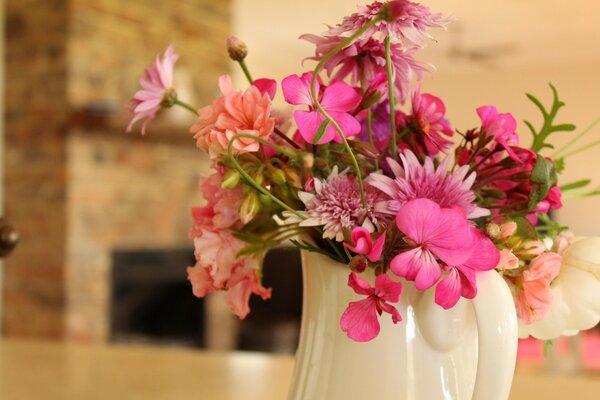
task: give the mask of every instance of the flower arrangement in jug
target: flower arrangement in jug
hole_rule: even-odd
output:
[[[477,295],[477,273],[495,268],[512,289],[522,334],[545,339],[591,327],[600,320],[600,238],[576,238],[548,216],[550,211],[561,208],[561,191],[582,189],[587,180],[559,186],[557,178],[564,168],[564,148],[549,156],[551,134],[573,131],[574,125],[556,123],[557,113],[563,104],[552,86],[553,104],[548,109],[535,97],[527,95],[544,116],[540,129],[526,121],[524,130],[511,114],[485,104],[474,111],[481,121],[475,128],[456,130],[447,118],[443,100],[420,89],[419,82],[432,67],[415,59],[415,53],[431,39],[429,28],[444,27],[451,21],[422,5],[405,0],[365,5],[323,34],[301,36],[315,45],[314,69],[291,74],[280,82],[267,78],[253,79],[245,62],[248,51],[244,43],[232,36],[227,43],[230,57],[239,63],[249,82],[245,88],[235,88],[229,75],[219,77],[220,96],[211,104],[198,109],[180,100],[173,85],[173,68],[178,57],[172,46],[148,68],[130,105],[134,115],[128,130],[139,120],[144,120],[141,133],[161,109],[180,104],[198,116],[190,130],[198,148],[210,155],[214,172],[199,182],[207,205],[192,209],[193,225],[189,234],[195,246],[196,265],[187,269],[195,296],[202,297],[214,291],[226,291],[225,301],[232,312],[243,319],[249,312],[248,300],[252,293],[268,300],[272,291],[261,284],[261,265],[264,254],[272,247],[284,244],[330,256],[348,269],[348,285],[357,295],[340,317],[340,327],[353,341],[371,341],[379,332],[379,318],[403,319],[395,306],[407,281],[420,291],[435,290],[435,302],[444,309],[452,308],[461,298],[472,299]],[[281,96],[294,110],[289,115],[273,106],[274,97]],[[525,148],[517,131],[530,131],[533,143]],[[372,270],[376,278],[371,282],[363,272]]]

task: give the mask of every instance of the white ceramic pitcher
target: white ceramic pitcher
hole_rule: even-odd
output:
[[[516,360],[517,340],[517,323],[514,303],[508,287],[495,270],[477,274],[478,295],[472,300],[461,299],[453,309],[446,311],[434,303],[433,290],[418,293],[411,283],[403,282],[404,289],[397,307],[404,320],[394,326],[389,315],[385,314],[380,318],[381,332],[373,341],[359,344],[346,337],[339,324],[340,317],[349,302],[364,299],[347,286],[349,268],[317,253],[303,252],[304,299],[301,334],[288,400],[436,400],[440,399],[465,400],[506,400],[509,395]],[[374,276],[366,276],[373,285]]]

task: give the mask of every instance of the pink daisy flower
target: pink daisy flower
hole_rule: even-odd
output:
[[[402,320],[400,313],[391,303],[398,303],[402,289],[402,283],[393,281],[387,274],[381,274],[376,277],[374,288],[365,280],[359,277],[356,273],[352,272],[349,276],[348,285],[358,294],[367,296],[367,298],[359,301],[351,302],[342,315],[340,321],[340,326],[343,331],[347,333],[348,337],[359,342],[366,342],[375,338],[378,334],[380,330],[380,325],[378,321],[378,316],[385,312],[390,314],[394,323],[396,323]]]
[[[172,102],[176,95],[172,87],[174,65],[180,55],[174,52],[174,48],[171,44],[166,50],[162,59],[157,55],[155,63],[147,67],[145,71],[145,76],[140,79],[139,84],[143,88],[135,93],[128,108],[135,114],[127,128],[127,132],[130,132],[137,121],[145,119],[141,131],[143,135],[147,125],[163,107],[168,107],[172,106]]]
[[[301,226],[323,226],[323,237],[340,241],[344,241],[344,229],[351,230],[358,226],[362,226],[370,232],[374,232],[376,227],[384,225],[390,218],[386,214],[375,211],[375,205],[383,199],[382,192],[365,184],[366,208],[362,204],[358,183],[354,177],[346,175],[346,171],[339,173],[336,165],[326,181],[314,180],[315,193],[299,191],[299,198],[305,205],[305,211],[300,212],[306,219],[301,219],[295,215],[284,211],[285,223],[297,223]]]
[[[433,158],[427,156],[422,166],[416,156],[408,149],[399,155],[402,161],[402,166],[390,157],[387,161],[395,177],[394,179],[379,173],[374,173],[369,176],[367,182],[387,195],[390,199],[379,202],[376,207],[376,211],[396,215],[402,206],[411,200],[424,198],[435,202],[442,208],[459,208],[471,219],[489,215],[491,211],[478,207],[475,203],[475,193],[470,189],[476,177],[474,173],[467,176],[469,166],[463,166],[453,172],[448,170],[450,158],[446,157],[436,169]]]

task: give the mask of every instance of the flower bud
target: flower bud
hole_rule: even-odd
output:
[[[351,270],[357,273],[361,273],[365,271],[368,265],[367,258],[363,255],[357,255],[350,260],[349,266]]]
[[[517,225],[515,222],[511,221],[500,225],[500,233],[498,239],[499,239],[503,240],[508,238],[513,235],[516,231],[517,229]]]
[[[490,223],[485,226],[487,236],[491,238],[492,239],[497,239],[499,236],[501,231],[500,226],[494,223]]]
[[[304,168],[309,169],[313,167],[314,163],[314,158],[313,154],[309,153],[302,153],[301,158],[302,164]]]
[[[543,242],[536,240],[529,240],[524,242],[518,250],[518,255],[521,257],[532,257],[534,258],[548,251],[547,247]]]
[[[282,185],[286,183],[286,176],[283,170],[276,168],[272,171],[271,176],[271,181],[276,184],[278,185]]]
[[[248,194],[241,203],[239,212],[242,223],[246,224],[252,220],[260,210],[260,204],[257,193],[253,191]]]
[[[230,170],[224,175],[221,187],[225,189],[234,189],[238,184],[240,179],[240,175],[238,171],[236,170]]]
[[[227,43],[228,51],[229,55],[232,60],[239,62],[243,61],[247,57],[248,51],[246,44],[236,36],[231,36],[227,39]]]
[[[263,194],[259,194],[259,199],[260,203],[264,208],[268,208],[272,205],[273,201],[271,197],[268,196]]]

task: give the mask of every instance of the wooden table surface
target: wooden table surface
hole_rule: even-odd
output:
[[[228,400],[283,400],[286,396],[287,386],[293,369],[293,359],[288,356],[278,356],[255,353],[220,353],[176,348],[119,346],[91,346],[62,343],[7,340],[0,340],[0,400],[105,400],[132,399],[155,400],[159,399]],[[511,399],[536,400],[569,399],[576,400],[600,400],[600,375],[567,376],[543,374],[519,369],[515,378]]]

